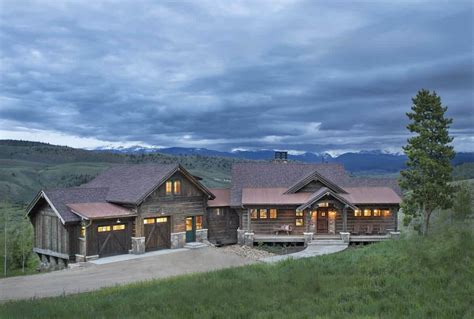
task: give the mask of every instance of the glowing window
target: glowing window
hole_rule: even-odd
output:
[[[329,203],[327,202],[320,202],[322,203],[318,203],[318,207],[329,207]]]
[[[296,226],[304,226],[304,222],[303,218],[297,218],[295,221]]]
[[[329,210],[328,215],[330,219],[335,219],[337,214],[337,212],[335,211],[330,211]]]
[[[181,184],[180,180],[176,180],[175,182],[174,180],[174,194],[179,194],[177,195],[181,194]]]
[[[170,195],[172,194],[173,182],[171,181],[167,181],[166,184],[166,195]]]
[[[383,216],[386,217],[391,216],[391,211],[387,209],[385,210],[383,210]]]
[[[270,209],[270,219],[276,219],[277,217],[277,209]]]
[[[374,209],[373,212],[373,216],[381,216],[381,210],[379,209]]]
[[[126,229],[125,228],[125,224],[121,224],[117,225],[113,225],[112,229],[115,231],[122,230]]]
[[[261,209],[259,210],[260,216],[259,215],[260,219],[267,219],[268,215],[267,213],[267,209]]]
[[[362,213],[360,209],[356,209],[354,212],[354,216],[358,217],[362,216]]]
[[[258,217],[258,210],[256,209],[250,209],[250,215],[251,219],[257,219]]]
[[[98,232],[106,232],[111,231],[111,226],[99,226],[98,228]]]
[[[155,222],[155,218],[147,218],[143,220],[144,224],[154,224]]]
[[[186,231],[192,231],[193,229],[193,224],[192,217],[187,217],[185,221],[185,226]]]
[[[156,223],[166,223],[168,221],[168,217],[158,217],[160,218],[156,218]]]
[[[371,216],[371,209],[364,209],[363,214],[364,212],[364,217],[368,217]]]
[[[296,211],[296,216],[298,217],[302,217],[303,215],[303,211]]]
[[[203,228],[203,217],[201,216],[196,216],[195,219],[196,229],[199,230]]]
[[[86,233],[86,229],[85,227],[81,227],[80,230],[80,237],[85,237]]]

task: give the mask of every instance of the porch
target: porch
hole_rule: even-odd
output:
[[[349,233],[333,234],[317,234],[305,233],[304,235],[264,234],[260,234],[246,233],[247,238],[247,242],[258,243],[306,243],[329,240],[342,240],[349,243],[370,243],[383,241],[391,239],[398,239],[401,233],[392,231],[388,233],[380,235],[353,235]]]

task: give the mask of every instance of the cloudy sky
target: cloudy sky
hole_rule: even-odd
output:
[[[411,106],[411,99],[421,87],[437,91],[454,121],[451,131],[457,151],[474,151],[473,38],[473,4],[469,1],[423,2],[405,1],[377,1],[349,3],[343,1],[89,1],[46,1],[0,0],[0,138],[21,138],[77,147],[93,147],[107,145],[141,145],[200,147],[221,150],[266,148],[316,152],[378,149],[397,152],[407,139],[405,114]]]

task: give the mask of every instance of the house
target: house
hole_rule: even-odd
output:
[[[46,265],[59,269],[70,262],[84,261],[111,255],[131,253],[137,254],[160,249],[184,247],[187,242],[211,242],[217,244],[241,244],[252,245],[256,242],[308,242],[321,236],[344,236],[345,240],[356,241],[373,241],[386,238],[390,232],[397,232],[397,216],[400,200],[400,191],[395,180],[351,177],[340,164],[305,164],[289,163],[278,153],[279,159],[268,163],[236,163],[232,169],[232,184],[230,189],[209,189],[183,167],[177,164],[141,165],[118,165],[107,170],[88,183],[79,187],[47,190],[40,191],[27,208],[27,214],[34,227],[34,250]]]

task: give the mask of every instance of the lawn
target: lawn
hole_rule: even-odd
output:
[[[414,237],[349,249],[342,253],[302,260],[288,261],[273,265],[255,265],[212,272],[105,289],[95,292],[54,298],[6,303],[0,306],[0,317],[5,318],[123,318],[129,317],[158,318],[306,318],[350,316],[368,318],[378,317],[385,318],[474,318],[474,233],[471,225],[460,226],[452,226],[438,234],[427,238]]]

